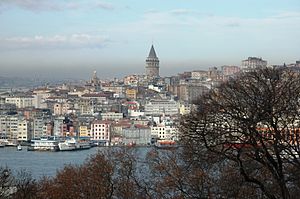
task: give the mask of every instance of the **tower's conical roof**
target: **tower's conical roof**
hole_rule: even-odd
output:
[[[157,58],[156,53],[154,49],[154,46],[152,45],[149,53],[148,58]]]

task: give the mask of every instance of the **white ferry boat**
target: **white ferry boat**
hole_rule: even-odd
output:
[[[59,143],[58,146],[60,151],[69,151],[76,150],[77,145],[77,141],[73,138],[71,138],[64,140],[65,141]]]
[[[44,138],[31,140],[31,146],[27,148],[29,149],[27,150],[40,151],[58,151],[59,149],[58,145],[59,141],[53,137],[46,137],[48,138]]]
[[[2,139],[1,141],[0,139],[0,145],[10,147],[16,147],[17,145],[17,141],[15,140]]]
[[[91,145],[89,141],[78,141],[76,145],[76,150],[90,149],[91,147]]]

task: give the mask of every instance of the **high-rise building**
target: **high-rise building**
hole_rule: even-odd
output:
[[[148,56],[146,60],[146,75],[148,79],[153,79],[151,78],[159,77],[159,60],[154,49],[153,45],[152,45]]]

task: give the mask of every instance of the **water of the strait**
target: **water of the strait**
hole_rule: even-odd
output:
[[[0,149],[0,167],[7,167],[13,171],[13,173],[23,170],[30,172],[33,178],[38,179],[44,176],[54,176],[58,170],[62,169],[66,165],[71,164],[75,164],[80,165],[88,158],[99,151],[108,150],[109,147],[96,147],[86,150],[75,151],[53,152],[26,151],[28,150],[25,146],[22,151],[17,151],[16,147],[5,147]],[[149,149],[141,147],[137,147],[136,152],[144,156]]]

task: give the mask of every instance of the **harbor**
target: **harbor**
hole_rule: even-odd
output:
[[[68,151],[79,150],[90,149],[91,147],[98,146],[93,142],[89,140],[91,139],[76,139],[73,137],[58,138],[51,136],[49,137],[44,137],[36,139],[31,139],[30,143],[26,142],[21,143],[13,142],[6,140],[0,140],[0,148],[7,147],[13,147],[17,149],[18,151],[22,150],[22,145],[27,147],[27,151],[49,151],[53,152],[60,151]]]
[[[6,147],[0,148],[0,167],[4,168],[6,167],[10,169],[15,173],[24,170],[32,174],[32,177],[36,179],[42,178],[44,176],[50,177],[55,175],[57,171],[61,169],[65,166],[70,164],[75,165],[79,165],[83,163],[90,156],[95,154],[99,151],[105,152],[113,148],[110,147],[93,147],[88,150],[65,151],[59,151],[55,152],[47,151],[42,152],[30,151],[27,150],[28,146],[22,146],[23,150],[19,151],[14,147]],[[145,157],[145,154],[152,148],[146,147],[134,147],[133,149],[138,157]]]
[[[55,175],[57,170],[62,169],[65,165],[72,164],[79,164],[83,163],[85,159],[94,154],[99,150],[105,150],[104,148],[100,147],[91,148],[90,150],[82,150],[74,152],[70,151],[58,152],[54,153],[50,151],[45,151],[41,153],[33,151],[28,151],[26,146],[22,146],[23,150],[19,151],[14,147],[4,147],[0,149],[0,167],[7,167],[16,173],[22,170],[24,170],[31,173],[34,178],[40,178],[44,176],[51,176]]]

